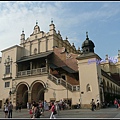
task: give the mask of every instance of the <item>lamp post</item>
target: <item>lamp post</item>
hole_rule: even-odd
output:
[[[67,89],[67,104],[68,102],[68,87]]]
[[[68,83],[66,81],[66,85],[67,95],[67,105],[68,103]]]
[[[44,95],[45,95],[45,91],[46,93],[48,91],[47,87],[48,89],[48,83],[46,81],[46,84],[44,88],[43,89]],[[44,106],[45,98],[44,100],[45,96],[44,96],[43,99],[43,116],[44,114]]]
[[[11,87],[9,92],[10,98],[11,101],[11,93],[12,95]]]
[[[80,103],[81,109],[82,107],[82,94],[84,94],[83,90],[80,94],[81,99],[79,100],[81,100]]]
[[[104,95],[103,86],[103,82],[101,81],[99,86],[100,86],[101,91],[99,92],[101,92],[100,97],[101,95],[101,102],[105,101],[104,100]]]

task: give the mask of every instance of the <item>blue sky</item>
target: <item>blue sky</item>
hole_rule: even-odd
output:
[[[81,49],[82,44],[86,38],[86,31],[88,31],[88,35],[89,39],[93,41],[95,45],[95,53],[99,55],[102,59],[105,59],[105,55],[108,54],[108,56],[113,57],[118,55],[118,50],[120,50],[120,1],[116,2],[112,1],[107,2],[101,1],[97,2],[90,1],[92,2],[78,1],[68,1],[70,2],[64,1],[49,1],[51,2],[43,1],[38,1],[34,2],[28,1],[21,1],[23,2],[18,1],[14,2],[10,1],[6,1],[4,2],[0,2],[0,43],[1,41],[0,47],[0,51],[15,45],[19,45],[20,43],[20,36],[22,32],[23,28],[25,33],[26,38],[28,38],[32,32],[37,20],[40,27],[40,30],[45,32],[49,32],[49,26],[51,22],[51,17],[53,20],[54,25],[55,23],[55,28],[58,33],[58,29],[59,30],[63,39],[67,36],[70,43],[75,45],[78,50],[78,46]],[[2,56],[1,52],[0,56]]]

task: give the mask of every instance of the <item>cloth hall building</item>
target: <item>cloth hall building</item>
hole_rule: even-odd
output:
[[[22,102],[22,106],[24,109],[27,105],[27,102],[37,101],[42,100],[46,100],[47,102],[52,101],[67,100],[71,101],[71,105],[73,106],[80,103],[82,108],[89,108],[91,100],[94,99],[96,102],[97,98],[101,103],[107,101],[114,100],[115,97],[120,99],[120,55],[118,54],[117,62],[110,61],[107,54],[104,62],[97,62],[102,60],[94,51],[95,44],[89,39],[87,32],[86,34],[86,38],[83,42],[82,46],[82,50],[78,49],[74,46],[74,43],[70,44],[67,37],[66,37],[65,41],[61,36],[60,31],[56,32],[54,24],[52,20],[49,26],[49,32],[46,33],[40,30],[37,21],[32,34],[27,38],[25,38],[25,34],[22,30],[20,41],[20,45],[15,45],[1,51],[3,56],[0,59],[0,107],[3,107],[4,102],[8,99],[12,102],[15,107],[17,102]]]

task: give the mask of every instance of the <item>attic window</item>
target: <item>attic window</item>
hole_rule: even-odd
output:
[[[37,54],[37,48],[34,49],[34,54]]]

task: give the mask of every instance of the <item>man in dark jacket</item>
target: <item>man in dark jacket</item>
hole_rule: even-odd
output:
[[[12,118],[12,114],[13,106],[11,101],[8,106],[8,118]]]

